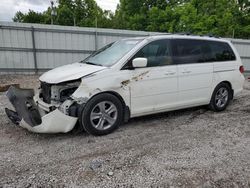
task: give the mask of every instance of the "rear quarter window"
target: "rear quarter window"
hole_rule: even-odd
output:
[[[233,51],[228,43],[224,42],[213,41],[209,41],[207,42],[210,47],[212,53],[211,54],[210,61],[231,61],[236,60],[236,57]]]

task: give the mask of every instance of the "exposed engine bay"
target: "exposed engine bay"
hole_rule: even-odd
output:
[[[53,104],[57,105],[58,103],[63,102],[68,99],[70,98],[70,97],[75,91],[79,86],[81,82],[81,80],[75,80],[77,81],[63,82],[65,83],[55,84],[50,84],[43,82],[41,82],[40,88],[40,92],[39,97],[43,99],[44,102],[49,104]]]
[[[50,84],[43,82],[42,81],[39,90],[39,98],[44,102],[50,105],[51,105],[49,109],[44,108],[45,111],[52,111],[56,108],[57,108],[65,114],[68,115],[70,115],[76,116],[76,114],[74,115],[69,111],[70,108],[74,108],[72,106],[75,102],[75,101],[71,99],[71,95],[76,91],[79,86],[81,82],[81,80],[77,80],[73,81],[56,84]]]

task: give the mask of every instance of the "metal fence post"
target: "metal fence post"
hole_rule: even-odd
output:
[[[34,64],[35,74],[39,73],[38,72],[37,62],[36,49],[35,41],[35,37],[34,33],[35,31],[33,26],[31,26],[32,40],[33,54],[34,60]]]
[[[95,51],[99,50],[98,49],[98,34],[97,29],[96,27],[95,34]]]

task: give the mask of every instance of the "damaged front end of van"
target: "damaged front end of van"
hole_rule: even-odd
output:
[[[27,129],[32,132],[41,133],[61,133],[59,132],[65,133],[71,131],[74,127],[77,121],[77,114],[74,114],[76,109],[76,105],[73,105],[74,101],[68,99],[62,103],[54,104],[48,104],[42,101],[38,96],[42,94],[34,95],[34,90],[30,89],[22,89],[11,86],[7,92],[7,96],[15,109],[15,112],[7,108],[5,109],[7,116],[11,119],[13,123],[18,124],[22,127]]]
[[[23,89],[13,86],[9,88],[6,95],[15,110],[13,110],[6,108],[5,111],[10,120],[14,123],[32,132],[41,133],[65,133],[71,131],[76,125],[81,107],[83,107],[87,100],[75,98],[71,95],[80,87],[83,78],[104,69],[104,67],[100,67],[77,63],[53,69],[52,70],[44,74],[39,78],[40,82],[40,86],[38,91],[36,94],[33,89]]]

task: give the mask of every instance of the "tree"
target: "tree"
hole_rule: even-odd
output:
[[[73,10],[72,10],[66,5],[61,5],[60,8],[57,9],[57,13],[56,22],[57,24],[62,25],[73,26],[74,24],[74,14]]]
[[[209,1],[205,0],[170,0],[166,1],[156,0],[135,1],[129,0],[120,0],[120,4],[116,12],[114,22],[115,24],[115,28],[130,29],[164,32],[189,32],[195,34],[210,34],[225,37],[234,37],[232,36],[249,38],[249,25],[250,21],[249,14],[249,0],[213,0]]]
[[[236,0],[236,2],[238,5],[240,9],[240,11],[249,11],[250,9],[250,1],[248,0]]]
[[[98,25],[102,27],[110,27],[112,26],[110,18],[112,17],[111,13],[108,11],[104,11],[98,6],[94,0],[60,0],[59,3],[58,7],[56,7],[56,10],[57,14],[54,18],[54,24],[73,26],[73,25],[80,26],[85,26],[94,27],[96,24],[96,19],[98,24]],[[51,19],[51,9],[49,6],[48,8],[45,12],[41,13],[37,13],[31,10],[26,14],[23,13],[19,11],[14,15],[13,21],[17,22],[34,23],[44,23],[49,24]]]
[[[16,13],[13,19],[14,22],[24,22],[24,14],[20,11],[16,12]]]
[[[209,1],[205,0],[127,0],[121,0],[114,15],[109,11],[104,11],[98,6],[94,0],[60,0],[59,4],[56,8],[57,14],[54,18],[54,24],[74,26],[93,27],[97,26],[100,27],[150,31],[176,33],[181,32],[189,32],[194,34],[205,35],[210,34],[223,37],[227,37],[250,38],[250,4],[249,0],[213,0]],[[44,23],[49,24],[51,19],[51,8],[49,7],[44,13],[37,13],[31,10],[27,13],[17,12],[13,19],[16,22],[39,23]]]
[[[25,14],[21,13],[23,12],[18,11],[15,15],[13,19],[14,22],[18,22],[31,23],[45,23],[45,14],[43,13],[39,13],[32,10],[29,10],[29,12]]]

